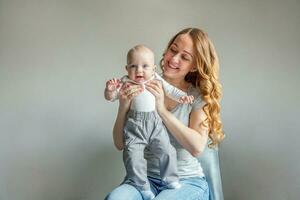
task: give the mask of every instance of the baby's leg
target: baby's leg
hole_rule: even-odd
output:
[[[126,124],[124,129],[125,143],[125,147],[123,151],[123,160],[126,170],[126,178],[125,182],[134,186],[140,191],[144,199],[152,199],[155,197],[150,188],[150,184],[147,177],[147,164],[144,158],[144,149],[147,144],[147,142],[143,135],[140,131],[139,125],[140,125],[138,121],[129,120]]]
[[[140,144],[132,144],[124,148],[123,155],[123,159],[126,170],[126,178],[128,181],[139,189],[144,190],[150,190],[150,186],[147,179],[147,172],[146,168],[147,164],[145,159],[144,158],[143,152],[144,150]]]
[[[155,129],[151,137],[151,141],[149,142],[150,150],[159,160],[160,170],[160,175],[163,182],[163,184],[165,184],[167,188],[173,189],[178,188],[180,187],[179,178],[177,172],[177,163],[176,152],[175,148],[171,145],[170,141],[169,136],[165,127],[161,121],[159,121],[156,125]]]

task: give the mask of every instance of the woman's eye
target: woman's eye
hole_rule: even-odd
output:
[[[185,55],[183,55],[182,58],[183,60],[187,60],[187,61],[191,59],[187,56]]]
[[[170,48],[170,50],[172,53],[176,53],[176,49],[174,48]]]

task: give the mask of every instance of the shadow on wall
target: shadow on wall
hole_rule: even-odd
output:
[[[86,196],[88,200],[100,200],[104,199],[107,194],[113,189],[120,184],[123,179],[125,175],[125,171],[124,166],[122,160],[122,152],[117,150],[112,146],[110,146],[98,152],[98,154],[95,154],[95,157],[89,165],[87,165],[86,172],[87,173],[85,177],[87,183],[90,183],[90,186],[85,190]]]
[[[241,199],[246,200],[258,199],[269,200],[294,200],[299,199],[299,193],[293,191],[300,191],[300,179],[298,175],[291,175],[289,171],[299,171],[299,164],[296,162],[290,164],[288,156],[278,159],[282,148],[271,149],[267,146],[260,147],[257,142],[256,146],[248,142],[250,144],[244,143],[240,146],[236,146],[237,151],[234,149],[222,149],[222,169],[227,173],[222,173],[223,183],[224,183],[225,199],[237,200]],[[289,152],[295,151],[294,147],[283,147]],[[282,185],[288,185],[288,188],[283,189]],[[292,180],[295,184],[290,184]],[[239,180],[237,181],[231,181],[233,180]]]
[[[1,200],[54,200],[103,200],[107,193],[120,183],[125,174],[122,159],[122,153],[115,150],[113,146],[108,147],[100,144],[99,140],[93,142],[90,139],[73,144],[68,147],[63,147],[61,144],[53,149],[46,148],[47,150],[37,152],[37,151],[27,153],[17,152],[18,156],[11,158],[4,166],[4,176],[1,175]]]
[[[85,156],[86,158],[83,163],[81,168],[76,180],[74,180],[74,187],[69,195],[68,200],[100,200],[104,199],[107,194],[115,187],[120,183],[125,175],[124,167],[122,160],[122,152],[115,149],[113,145],[108,147],[101,145],[94,153]]]

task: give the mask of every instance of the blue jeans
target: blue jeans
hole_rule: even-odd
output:
[[[155,200],[171,200],[169,199],[176,200],[209,200],[209,189],[205,177],[195,177],[180,179],[181,188],[177,189],[164,189],[161,183],[160,179],[152,178],[153,177],[148,177],[151,187],[152,192],[156,195]],[[143,200],[141,194],[134,186],[127,184],[121,184],[110,193],[104,200],[118,200],[122,199],[131,200]]]

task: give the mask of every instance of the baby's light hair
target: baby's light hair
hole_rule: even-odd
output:
[[[153,61],[154,59],[154,54],[152,50],[146,46],[142,44],[139,44],[135,46],[128,51],[127,56],[127,64],[130,64],[134,53],[138,51],[143,50],[150,52],[153,56]]]

